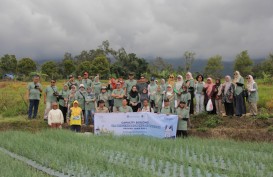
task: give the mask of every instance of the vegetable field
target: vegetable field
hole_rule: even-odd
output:
[[[266,143],[237,142],[229,140],[222,140],[191,138],[170,140],[166,139],[157,139],[146,137],[126,137],[104,136],[95,136],[91,134],[78,134],[65,130],[47,130],[36,133],[13,131],[0,132],[0,147],[4,148],[9,151],[33,160],[42,165],[69,176],[150,176],[198,176],[214,177],[223,176],[244,176],[248,177],[255,176],[273,176],[273,161],[272,144]],[[4,162],[9,163],[15,163],[21,166],[23,162],[17,162],[1,152],[0,163],[5,165]],[[17,170],[22,170],[22,174],[26,172],[31,167],[26,166],[23,168],[21,167]],[[9,176],[7,171],[5,171],[5,176]],[[14,171],[10,170],[11,175]],[[3,173],[1,168],[0,173]]]

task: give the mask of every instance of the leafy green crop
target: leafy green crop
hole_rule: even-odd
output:
[[[272,148],[272,144],[266,143],[246,143],[227,140],[211,140],[195,138],[169,140],[165,140],[146,137],[135,137],[97,136],[81,134],[76,134],[72,132],[63,130],[48,130],[33,134],[28,132],[4,132],[0,134],[0,146],[8,150],[36,161],[44,166],[72,175],[79,176],[179,176],[272,176],[273,167],[272,164],[273,159]]]

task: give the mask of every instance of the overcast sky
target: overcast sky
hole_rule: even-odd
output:
[[[65,51],[76,55],[85,50],[95,49],[103,40],[109,40],[111,46],[115,49],[123,47],[129,52],[135,53],[141,57],[153,57],[160,56],[166,58],[172,58],[181,57],[186,50],[195,51],[197,58],[206,58],[218,54],[222,55],[224,60],[233,60],[235,56],[243,50],[248,50],[251,58],[257,58],[266,57],[273,49],[273,0],[0,0],[0,56],[7,54],[15,54],[17,58],[30,57],[36,60],[62,58]]]

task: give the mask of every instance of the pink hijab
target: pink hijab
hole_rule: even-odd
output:
[[[212,91],[214,85],[212,80],[213,79],[209,77],[208,79],[207,77],[207,82],[209,80],[212,82],[210,84],[206,83],[205,86],[207,95],[210,95]]]

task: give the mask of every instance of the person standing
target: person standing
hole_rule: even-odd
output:
[[[154,111],[155,113],[159,113],[161,111],[162,107],[163,95],[161,91],[161,87],[159,85],[157,88],[157,91],[155,95],[155,102]]]
[[[194,94],[195,82],[192,76],[192,73],[188,72],[186,74],[186,80],[185,82],[188,88],[188,90],[191,95],[191,101],[190,110],[190,114],[194,114],[194,105],[193,100],[195,96]]]
[[[89,79],[89,73],[88,72],[84,72],[83,74],[82,85],[83,83],[85,88],[90,87],[92,88],[92,80]]]
[[[206,109],[209,100],[211,99],[213,107],[213,110],[211,111],[206,111],[210,114],[216,114],[215,98],[214,89],[215,91],[215,86],[212,80],[213,79],[209,77],[208,79],[207,77],[207,82],[204,87],[204,105]]]
[[[181,91],[180,98],[179,100],[185,103],[188,108],[190,109],[191,103],[191,95],[188,91],[187,85],[182,85]],[[180,103],[179,101],[178,104]]]
[[[56,81],[55,79],[51,79],[51,81],[50,85],[46,87],[44,94],[44,103],[46,106],[44,114],[44,120],[47,121],[48,117],[48,112],[50,111],[52,103],[55,102],[57,102],[57,98],[59,94],[58,91],[58,89],[56,85]]]
[[[68,86],[66,84],[62,87],[64,88],[59,92],[61,97],[63,98],[61,99],[59,99],[59,108],[62,112],[64,119],[64,123],[66,123],[68,105],[69,93]]]
[[[111,108],[109,106],[109,101],[111,100],[110,95],[112,93],[107,91],[107,87],[106,86],[102,86],[101,88],[101,92],[98,97],[98,100],[103,100],[105,105],[105,107],[109,108],[107,109]]]
[[[139,93],[142,93],[143,89],[146,89],[147,91],[148,86],[147,81],[143,75],[142,77],[141,75],[140,80],[138,80],[136,86]]]
[[[177,80],[174,85],[174,92],[176,93],[177,101],[180,102],[180,95],[179,91],[181,88],[184,82],[183,77],[180,75],[178,75],[177,78]]]
[[[82,77],[83,76],[79,75],[77,80],[76,81],[77,86],[79,87],[82,83]]]
[[[68,87],[70,91],[71,89],[71,88],[73,85],[77,87],[78,87],[78,85],[76,81],[75,83],[74,77],[75,76],[71,75],[69,76],[69,80],[66,84]]]
[[[113,112],[119,112],[119,109],[122,105],[122,101],[124,97],[124,91],[121,87],[121,83],[119,82],[117,82],[116,85],[116,89],[114,89],[111,96],[113,97],[114,101]]]
[[[203,89],[205,85],[203,76],[200,73],[196,78],[195,90],[196,107],[196,114],[198,114],[204,111],[204,94]]]
[[[185,102],[181,101],[180,102],[176,111],[176,113],[178,116],[178,120],[177,133],[177,137],[181,137],[182,136],[184,138],[188,136],[187,129],[188,131],[188,122],[190,117],[189,114],[189,108],[187,107]]]
[[[92,90],[91,87],[87,87],[86,91],[85,100],[85,125],[88,126],[89,122],[89,115],[91,118],[91,123],[93,126],[94,120],[94,114],[96,106],[96,98],[95,94]]]
[[[75,96],[75,100],[77,100],[80,108],[82,109],[83,114],[85,114],[85,107],[86,93],[85,89],[84,84],[80,84],[79,89],[76,93]]]
[[[175,113],[175,109],[177,101],[176,94],[175,94],[171,85],[168,85],[167,88],[167,90],[165,94],[164,95],[164,100],[168,99],[167,100],[169,101],[169,105],[171,109],[171,112],[174,113]],[[164,102],[165,104],[165,101]]]
[[[145,87],[142,91],[141,93],[140,91],[140,98],[141,108],[143,105],[143,101],[145,100],[149,100],[148,91]]]
[[[128,78],[129,76],[129,79],[125,81],[124,88],[125,95],[127,98],[130,93],[130,91],[131,91],[133,86],[136,86],[137,82],[134,78],[134,73],[130,72]]]
[[[37,75],[33,77],[33,82],[28,83],[26,97],[29,101],[28,118],[31,119],[31,118],[35,119],[37,118],[37,114],[40,100],[42,91],[42,86],[39,82],[40,77]]]
[[[79,103],[76,99],[73,103],[73,107],[71,107],[69,113],[68,124],[69,124],[72,131],[79,132],[81,131],[81,125],[83,124],[84,118],[82,110],[79,106]]]
[[[215,82],[215,91],[214,91],[216,95],[215,102],[216,107],[216,111],[217,115],[221,115],[220,116],[224,115],[224,112],[222,102],[222,86],[221,81],[220,79],[216,79]]]
[[[258,113],[257,107],[257,103],[259,99],[258,94],[258,87],[256,82],[254,81],[253,76],[249,75],[247,77],[247,83],[248,97],[247,97],[248,99],[250,115],[253,116],[257,116],[257,111]]]
[[[245,101],[243,93],[244,87],[244,78],[240,75],[239,71],[235,71],[234,74],[234,79],[233,81],[235,85],[235,115],[238,117],[240,117],[246,114],[246,110]]]
[[[148,94],[150,102],[150,105],[153,109],[155,105],[155,95],[157,88],[157,84],[155,82],[155,78],[153,77],[152,76],[150,84],[148,86]]]
[[[163,93],[164,95],[167,90],[167,86],[165,80],[166,79],[161,79],[160,83],[161,91],[162,95]]]
[[[226,115],[230,117],[231,118],[234,114],[234,108],[233,103],[234,99],[233,94],[234,96],[234,84],[233,84],[230,76],[228,75],[226,76],[225,77],[225,83],[223,84],[222,91],[222,102],[224,103],[225,111]]]
[[[160,113],[170,115],[168,114],[173,114],[174,112],[170,106],[170,102],[168,98],[165,98],[164,101],[164,105],[161,110]]]
[[[128,95],[127,98],[129,101],[129,106],[131,106],[133,111],[134,112],[138,112],[140,107],[141,107],[140,104],[140,96],[137,90],[136,86],[132,86],[131,90]]]
[[[94,78],[94,82],[92,84],[92,89],[94,93],[97,100],[98,100],[99,95],[101,91],[101,86],[102,88],[101,82],[99,80],[99,76],[97,76]]]
[[[52,128],[62,128],[62,124],[64,123],[64,117],[62,112],[59,108],[58,110],[58,104],[55,102],[53,102],[52,105],[52,109],[49,111],[48,116],[48,125]]]

